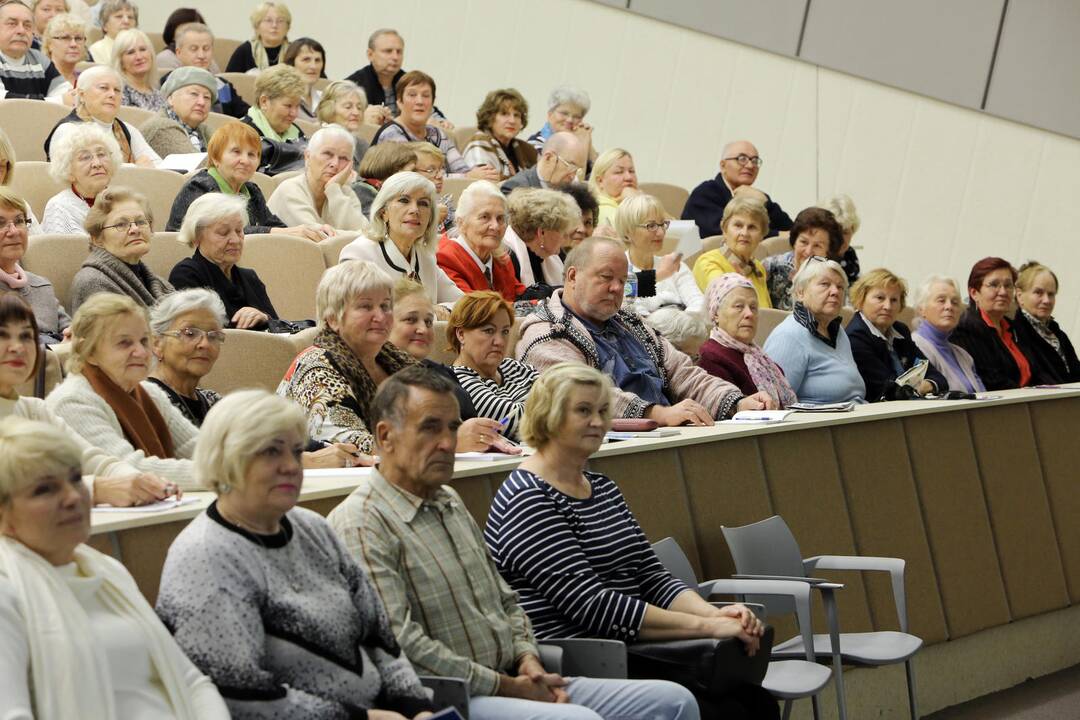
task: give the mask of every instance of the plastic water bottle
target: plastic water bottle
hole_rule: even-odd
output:
[[[635,273],[631,271],[628,273],[626,281],[624,285],[624,295],[623,306],[632,305],[638,296],[638,279]]]

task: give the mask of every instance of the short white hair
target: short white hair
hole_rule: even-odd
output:
[[[105,147],[111,161],[110,180],[123,163],[123,157],[118,143],[113,135],[93,123],[71,123],[72,127],[51,145],[49,175],[53,180],[66,186],[70,184],[76,157],[81,152],[99,144]]]
[[[350,149],[349,153],[351,157],[355,150],[355,137],[343,127],[335,124],[331,124],[317,130],[311,137],[307,146],[307,150],[312,153],[316,153],[326,143],[333,140],[336,140],[348,143]]]
[[[840,226],[843,232],[856,233],[861,225],[861,221],[854,203],[851,197],[845,194],[837,194],[821,203],[820,207],[831,212]]]
[[[185,214],[177,239],[194,248],[200,233],[207,227],[228,218],[240,217],[246,227],[249,223],[247,200],[243,195],[227,195],[223,193],[214,192],[204,194],[191,203]]]
[[[946,284],[952,287],[957,296],[963,301],[964,297],[960,290],[959,284],[951,277],[940,275],[930,275],[919,285],[915,289],[913,301],[913,306],[916,310],[920,310],[924,307],[930,296],[933,287],[938,284]]]
[[[456,215],[459,220],[472,216],[481,202],[488,199],[499,199],[504,209],[508,211],[506,198],[494,183],[484,180],[478,180],[468,185],[462,192],[457,203]]]
[[[678,307],[670,306],[657,309],[644,318],[644,322],[654,330],[674,345],[680,346],[691,340],[707,337],[709,333],[709,328],[705,319],[701,314],[684,310]]]
[[[346,260],[330,268],[323,274],[316,291],[316,313],[318,325],[321,329],[327,327],[329,320],[340,323],[350,302],[357,296],[383,290],[392,296],[394,281],[388,274],[376,265],[368,261],[358,260]]]
[[[136,46],[140,40],[144,43],[149,52],[150,62],[147,75],[151,88],[158,89],[159,85],[159,75],[156,62],[156,52],[153,44],[146,33],[136,27],[120,31],[115,37],[109,65],[122,76],[123,72],[122,58],[126,52]]]
[[[82,452],[69,437],[54,424],[29,420],[18,416],[10,416],[0,421],[0,504],[7,503],[12,496],[28,485],[48,475],[59,476],[66,481],[69,473],[81,470]]]
[[[369,237],[377,242],[384,242],[388,237],[388,230],[382,210],[392,199],[412,193],[417,190],[423,190],[429,199],[431,206],[429,223],[419,244],[427,252],[434,253],[436,249],[436,239],[438,226],[437,193],[435,186],[429,179],[418,173],[410,171],[395,173],[384,181],[371,206],[369,216],[370,220]]]
[[[155,336],[159,336],[168,331],[179,316],[198,310],[203,310],[212,314],[222,327],[228,323],[225,306],[218,294],[205,288],[190,288],[171,293],[160,298],[150,310],[150,329]]]
[[[560,105],[567,104],[576,106],[581,108],[583,115],[588,113],[591,107],[591,101],[587,92],[572,86],[566,85],[555,87],[550,94],[548,100],[548,112],[554,111]]]
[[[306,445],[307,433],[307,420],[301,407],[293,401],[262,389],[235,391],[214,404],[206,416],[199,432],[193,458],[195,475],[201,486],[208,487],[220,495],[244,486],[245,476],[253,458],[281,434],[293,430]]]
[[[839,276],[842,286],[846,292],[848,285],[848,279],[842,267],[835,261],[818,256],[814,256],[805,260],[793,279],[792,296],[796,298],[800,297],[805,289],[818,277],[826,272],[831,271]]]
[[[93,65],[80,73],[76,82],[75,90],[84,90],[98,80],[101,76],[110,76],[118,82],[122,91],[125,85],[122,75],[115,69],[108,65]]]

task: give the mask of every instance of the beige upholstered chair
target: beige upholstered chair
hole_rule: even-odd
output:
[[[775,236],[764,239],[759,245],[755,252],[755,257],[761,261],[768,257],[782,254],[790,251],[792,247],[788,238],[779,236]]]
[[[44,208],[50,198],[65,189],[66,185],[54,181],[49,174],[50,163],[40,160],[21,160],[16,163],[15,170],[17,181],[15,188],[19,193],[29,204],[39,222],[44,220]]]
[[[152,44],[155,54],[162,52],[165,48],[165,44],[162,33],[156,32],[145,32]]]
[[[714,235],[702,239],[703,246],[701,251],[683,259],[684,263],[692,269],[694,264],[701,255],[712,250],[720,248],[724,245],[724,240],[722,235]]]
[[[689,192],[685,189],[674,184],[658,182],[639,183],[639,189],[643,192],[657,197],[661,202],[664,208],[672,217],[679,218],[689,197]]]
[[[45,352],[45,379],[42,397],[46,395],[64,379],[63,365],[70,350],[70,343],[63,343],[50,346],[51,349]],[[35,389],[37,373],[30,380],[17,388],[17,395],[27,397],[36,395]]]
[[[18,161],[45,160],[44,141],[56,124],[71,112],[71,108],[59,104],[26,99],[0,99],[0,125],[11,140]]]
[[[74,276],[88,255],[89,249],[89,238],[84,235],[35,235],[30,237],[27,250],[20,263],[24,268],[44,277],[51,281],[57,298],[66,309],[70,310],[70,288]]]
[[[117,111],[117,116],[123,121],[137,128],[141,128],[143,124],[157,115],[155,112],[132,106],[121,106]]]
[[[123,165],[117,171],[110,183],[110,187],[128,187],[144,195],[148,200],[153,218],[152,228],[156,231],[164,231],[174,201],[184,184],[185,176],[173,171],[130,165]]]
[[[465,126],[463,127],[456,127],[451,133],[453,139],[459,151],[463,151],[469,141],[478,131],[477,126]]]
[[[311,121],[297,118],[294,122],[302,131],[307,138],[309,138],[317,131],[321,128],[321,123],[317,121]]]
[[[763,346],[771,331],[792,313],[788,311],[771,308],[761,308],[759,312],[757,332],[755,336],[755,341],[759,346]]]
[[[454,204],[456,206],[461,195],[464,190],[475,181],[473,178],[463,177],[461,178],[449,177],[444,180],[443,194],[450,194]]]
[[[153,272],[160,277],[167,280],[174,266],[182,260],[192,256],[194,249],[178,240],[178,232],[158,232],[153,235],[150,245],[150,250],[143,258],[144,264]]]
[[[257,76],[253,74],[230,72],[223,72],[219,77],[226,80],[232,84],[242,99],[250,105],[255,105],[254,89]],[[229,58],[226,58],[224,63],[219,64],[222,68],[226,67]],[[217,51],[217,45],[223,41],[215,40],[215,56]]]
[[[210,112],[203,124],[210,136],[222,125],[232,120],[237,119],[222,113]]]
[[[240,266],[255,270],[266,287],[269,297],[280,318],[290,320],[315,319],[315,292],[322,274],[326,268],[322,251],[318,244],[306,239],[288,235],[253,234],[246,237]]]
[[[364,123],[360,127],[357,134],[361,138],[365,140],[370,144],[372,141],[375,135],[379,130],[381,126]]]
[[[344,247],[361,234],[357,232],[349,232],[341,231],[336,236],[326,239],[318,244],[323,254],[325,266],[329,268],[339,263],[340,254]]]
[[[212,371],[204,377],[201,385],[225,394],[235,390],[247,388],[259,388],[274,392],[297,353],[288,336],[259,331],[226,329],[226,341]]]
[[[218,67],[222,69],[226,68],[229,60],[237,47],[247,41],[224,38],[214,38],[213,58]]]
[[[278,177],[272,177],[259,172],[255,172],[250,181],[259,187],[263,194],[267,201],[276,188],[279,181]],[[288,175],[287,172],[282,175]]]

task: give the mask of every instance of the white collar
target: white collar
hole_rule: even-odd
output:
[[[464,238],[463,236],[459,235],[451,239],[465,249],[474,262],[483,270],[487,270],[489,275],[493,274],[493,253],[489,258],[487,262],[482,261]]]
[[[860,311],[860,315],[872,334],[882,340],[883,340],[892,345],[896,339],[900,339],[903,337],[894,327],[890,327],[888,335],[883,334],[865,315],[865,314]]]

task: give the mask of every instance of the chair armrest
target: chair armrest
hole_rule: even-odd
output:
[[[712,580],[702,584],[703,590],[707,585],[709,594],[758,595],[774,595],[791,597],[794,601],[799,630],[806,650],[806,661],[815,662],[811,608],[811,590],[820,590],[827,600],[831,600],[835,584],[822,582],[815,585],[805,582],[806,578],[782,579],[753,579],[737,578]]]
[[[545,642],[538,644],[539,658],[542,665],[547,671],[559,674],[563,674],[564,670],[564,654],[562,648],[556,644],[550,644]]]
[[[826,585],[835,585],[834,590],[844,586],[841,584],[831,583],[825,579],[819,578],[796,576],[783,576],[763,575],[741,574],[734,574],[731,578],[738,579],[789,581],[804,583],[811,586]]]
[[[626,647],[624,643],[616,640],[584,638],[557,638],[544,640],[540,646],[541,650],[548,646],[561,651],[561,674],[569,676],[584,676],[609,679],[626,679],[628,672]],[[545,669],[550,669],[545,662]]]
[[[906,605],[906,594],[904,581],[906,561],[900,558],[861,556],[844,556],[824,555],[807,558],[803,561],[807,573],[813,570],[837,570],[878,571],[889,572],[900,628],[902,632],[908,633],[908,619]]]
[[[446,706],[451,705],[455,707],[463,718],[468,718],[468,709],[470,696],[467,682],[461,678],[422,675],[418,677],[423,687],[433,690],[433,700],[437,706]]]

